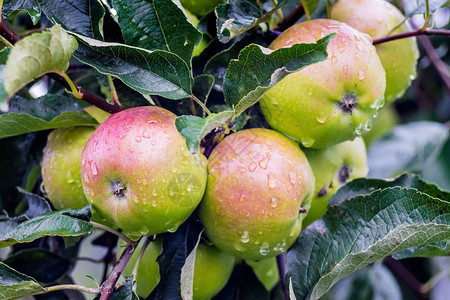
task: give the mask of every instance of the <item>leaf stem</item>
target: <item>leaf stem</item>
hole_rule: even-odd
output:
[[[285,18],[284,18],[282,22],[281,21],[275,29],[274,27],[274,31],[279,31],[281,32],[285,30],[296,23],[305,13],[305,11],[302,4],[300,4]]]
[[[420,29],[418,30],[410,31],[388,36],[381,38],[373,40],[373,45],[377,45],[383,43],[399,39],[407,38],[416,36],[425,35],[435,35],[450,36],[450,30],[442,29],[426,29],[424,30]]]
[[[300,0],[301,3],[304,9],[304,13],[307,21],[310,21],[311,19],[311,18],[308,5],[307,6],[306,0]]]
[[[78,99],[82,99],[83,98],[83,94],[80,93],[79,88],[78,86],[77,88],[70,78],[65,72],[58,72],[57,74],[63,77],[66,81],[70,88],[72,95]]]
[[[111,94],[114,104],[120,107],[122,107],[119,101],[116,89],[115,88],[115,84],[114,86],[113,80],[111,75],[107,75],[109,85],[110,85]]]
[[[71,284],[62,284],[64,285],[59,285],[47,287],[45,288],[41,291],[31,294],[33,295],[37,295],[51,292],[61,290],[67,290],[65,289],[82,291],[91,294],[97,294],[101,291],[100,290],[99,288],[89,288],[84,286]]]
[[[331,15],[330,9],[330,5],[329,0],[326,0],[326,6],[327,18],[330,19],[331,19],[330,15]]]
[[[212,113],[210,111],[196,96],[192,95],[191,94],[190,99],[191,99],[197,103],[198,105],[202,107],[205,112],[209,115]]]
[[[104,230],[113,234],[124,240],[128,245],[133,245],[134,247],[137,243],[137,242],[132,240],[121,233],[110,228],[101,224],[91,221],[90,220],[90,224],[91,224],[95,227]]]
[[[121,256],[109,274],[107,278],[103,283],[100,288],[101,292],[100,300],[109,300],[112,295],[115,286],[119,278],[133,254],[135,249],[135,245],[128,244],[125,248]]]
[[[445,269],[443,270],[429,279],[426,283],[422,285],[421,290],[423,294],[428,294],[431,290],[440,280],[449,275],[450,275],[450,269]]]
[[[430,13],[429,4],[429,0],[425,0],[426,8],[425,19],[423,27],[419,30],[424,31],[428,28],[427,27],[429,22]]]

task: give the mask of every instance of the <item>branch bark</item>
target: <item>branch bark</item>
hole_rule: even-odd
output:
[[[427,29],[423,30],[419,29],[418,30],[410,31],[388,36],[382,38],[376,39],[373,40],[373,45],[377,45],[383,43],[399,39],[423,35],[435,35],[450,36],[450,30],[440,29]]]

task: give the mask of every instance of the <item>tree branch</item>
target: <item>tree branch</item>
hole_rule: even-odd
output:
[[[110,104],[102,99],[90,93],[76,85],[76,87],[82,95],[82,100],[99,108],[110,113],[114,113],[124,110],[119,106]],[[5,40],[13,46],[19,39],[6,28],[4,24],[0,23],[0,36]],[[70,87],[66,80],[60,75],[55,73],[49,73],[48,76],[65,87],[65,88],[70,89]]]
[[[376,39],[373,40],[373,45],[377,45],[383,43],[399,39],[423,35],[435,35],[450,36],[450,30],[440,29],[428,29],[424,30],[418,29],[419,30],[410,31],[388,36],[382,38]]]
[[[114,288],[119,278],[133,254],[136,246],[128,244],[125,248],[121,256],[106,279],[103,283],[100,288],[101,292],[100,300],[109,300],[114,290]]]

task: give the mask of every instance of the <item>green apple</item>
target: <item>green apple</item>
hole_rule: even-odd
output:
[[[372,130],[364,134],[364,140],[367,146],[369,146],[371,142],[381,137],[392,129],[396,125],[399,123],[399,118],[392,104],[380,110],[378,117],[374,119],[373,124]]]
[[[180,0],[182,6],[197,16],[203,16],[215,9],[216,6],[224,2],[224,0]]]
[[[208,180],[205,194],[200,206],[199,213],[209,239],[221,250],[244,259],[257,260],[263,258],[275,256],[286,251],[296,239],[301,229],[301,224],[304,214],[300,213],[302,207],[308,209],[314,190],[314,178],[310,165],[297,143],[277,132],[267,129],[255,128],[237,132],[226,137],[221,143],[216,146],[208,160]]]
[[[218,293],[226,284],[233,270],[235,261],[235,257],[218,250],[215,246],[204,244],[199,244],[196,253],[194,269],[193,290],[193,300],[203,300],[210,299]],[[160,240],[156,240],[148,245],[141,258],[136,270],[136,291],[138,295],[145,298],[149,295],[159,282],[160,277],[157,259],[161,252],[162,248]],[[123,273],[126,277],[132,275],[133,270],[142,247],[142,243],[140,243],[132,256]],[[126,243],[120,239],[118,245],[117,256],[120,256]]]
[[[160,279],[159,268],[157,261],[158,256],[161,254],[162,248],[161,240],[157,239],[157,240],[150,242],[143,254],[137,267],[136,268],[136,293],[141,297],[146,298],[151,293],[158,283]],[[126,266],[123,273],[126,276],[131,276],[139,255],[141,251],[143,243],[141,242],[136,248],[130,260]],[[126,244],[123,240],[119,239],[116,253],[118,258],[121,255]]]
[[[204,36],[198,46],[197,44],[193,50],[193,57],[199,56],[202,52],[208,45],[208,43],[205,39]],[[188,10],[186,8],[185,11],[189,19],[194,27],[197,27],[199,23],[199,19]]]
[[[256,261],[247,260],[246,262],[253,270],[259,281],[263,284],[267,291],[271,291],[279,281],[280,278],[276,258],[274,257],[271,258],[263,259]]]
[[[368,34],[374,39],[383,37],[394,34],[410,31],[408,24],[404,22],[406,18],[395,6],[384,0],[340,0],[331,8],[331,18],[339,21],[344,22],[360,31]],[[412,81],[416,76],[416,66],[419,55],[415,37],[413,37],[380,44],[376,46],[376,50],[386,72],[386,90],[385,95],[386,103],[389,103],[402,96]]]
[[[80,172],[82,151],[87,141],[94,131],[96,127],[67,127],[53,130],[49,135],[46,146],[43,153],[43,158],[41,163],[42,171],[42,177],[46,193],[50,201],[56,209],[60,210],[65,209],[79,209],[89,204],[83,191],[81,176]]]
[[[84,192],[88,200],[103,218],[122,229],[125,234],[134,240],[143,235],[153,235],[169,231],[174,232],[188,217],[200,202],[206,185],[206,158],[200,153],[192,154],[188,151],[184,138],[180,135],[175,126],[176,115],[162,108],[148,106],[128,109],[114,114],[98,127],[88,141],[83,151],[81,167],[81,175]]]
[[[211,245],[203,244],[199,244],[196,254],[194,269],[193,292],[193,300],[207,300],[219,293],[229,280],[235,264],[235,257],[224,252]]]
[[[329,34],[336,33],[335,37],[331,40],[327,48],[328,58],[321,62],[307,66],[301,70],[287,76],[270,90],[264,94],[260,101],[262,111],[271,127],[295,139],[305,147],[318,149],[349,140],[353,139],[365,130],[370,130],[373,117],[384,104],[384,94],[386,82],[384,70],[369,37],[345,24],[333,20],[319,19],[296,24],[285,31],[270,45],[271,50],[292,46],[297,43],[312,43]]]
[[[352,141],[348,141],[323,149],[318,150],[312,149],[306,149],[305,153],[313,171],[316,181],[314,196],[309,210],[306,217],[303,222],[303,227],[307,226],[317,219],[321,218],[325,214],[330,197],[344,184],[348,181],[357,178],[366,176],[368,172],[366,149],[363,139],[359,137]]]

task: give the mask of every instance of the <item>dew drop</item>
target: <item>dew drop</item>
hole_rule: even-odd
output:
[[[283,242],[279,247],[279,251],[284,252],[286,252],[286,243],[284,240]]]
[[[247,212],[246,217],[249,218],[251,214],[249,213],[251,212]]]
[[[156,189],[153,189],[152,191],[152,195],[156,197],[158,195]]]
[[[151,137],[150,136],[149,134],[145,129],[142,135],[143,137],[147,139]]]
[[[240,202],[243,202],[245,199],[245,195],[241,195],[239,199]]]
[[[154,199],[152,202],[152,206],[155,207],[156,207],[156,201]]]
[[[294,172],[292,171],[290,172],[289,173],[289,180],[291,184],[295,184],[296,182],[296,177]]]
[[[325,112],[321,112],[320,114],[316,116],[317,123],[318,122],[322,124],[325,123],[328,118],[328,116]]]
[[[250,172],[254,172],[256,170],[257,164],[254,162],[252,162],[248,167],[248,168]]]
[[[332,57],[331,58],[331,63],[332,65],[336,64],[337,60],[338,59],[334,56]]]
[[[268,184],[270,188],[274,188],[276,186],[276,182],[274,177],[272,176],[274,175],[268,174],[267,176],[268,180]]]
[[[182,164],[184,165],[188,165],[189,163],[189,161],[184,159],[183,161],[182,159]]]
[[[133,202],[136,204],[140,203],[139,202],[138,196],[137,198],[136,196],[132,198]]]
[[[358,71],[358,79],[360,80],[364,80],[366,76],[366,75],[365,71],[364,71],[360,69]]]
[[[240,174],[241,172],[242,174],[247,172],[247,169],[245,168],[240,168],[239,172],[240,170]]]
[[[91,166],[91,170],[93,175],[97,175],[98,173],[97,165],[96,165],[94,161]]]
[[[143,139],[139,136],[138,136],[135,138],[136,142],[140,143],[142,140]]]
[[[415,80],[416,79],[416,75],[410,75],[409,79],[410,77],[410,80]]]
[[[242,244],[243,243],[248,243],[249,241],[249,236],[247,231],[244,231],[241,237]]]
[[[346,75],[348,74],[348,65],[344,65],[343,68],[343,74]]]
[[[193,188],[192,182],[188,182],[190,183],[188,184],[186,189],[187,189],[188,192],[191,192]]]
[[[265,256],[269,254],[269,244],[267,242],[263,242],[261,245],[260,250],[261,255]]]
[[[172,173],[175,174],[177,173],[177,169],[174,165],[171,170]]]
[[[178,225],[176,225],[168,229],[168,232],[173,233],[177,231],[178,227]]]
[[[152,146],[156,146],[157,143],[156,140],[152,140],[151,143]]]
[[[270,158],[267,154],[267,156],[259,161],[259,166],[263,169],[267,169],[269,160],[270,160]]]
[[[243,246],[242,243],[238,242],[239,243],[236,243],[233,245],[236,250],[240,252],[242,252],[246,250],[247,250],[246,247]]]
[[[155,120],[147,120],[147,123],[151,125],[156,125],[158,122]]]
[[[143,179],[142,182],[143,185],[147,185],[148,182],[147,179]]]
[[[278,204],[278,199],[276,198],[272,198],[271,201],[271,206],[272,208],[276,208]]]
[[[372,128],[372,121],[370,118],[365,124],[365,129],[366,131],[370,131]]]
[[[307,137],[303,137],[301,140],[302,144],[307,148],[309,148],[313,146],[315,142],[316,141],[312,138]]]
[[[361,135],[363,132],[363,126],[362,124],[358,124],[357,129],[356,127],[355,131],[357,135]]]

